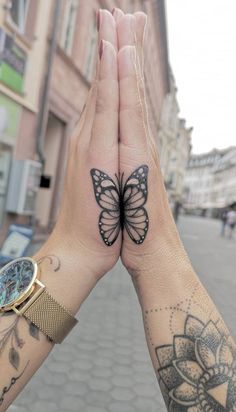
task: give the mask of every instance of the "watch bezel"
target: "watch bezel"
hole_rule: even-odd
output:
[[[12,310],[13,310],[13,308],[18,306],[22,303],[30,296],[34,289],[34,285],[37,278],[38,268],[37,262],[32,259],[33,258],[27,257],[23,257],[21,258],[17,258],[10,262],[0,269],[0,278],[4,272],[11,266],[17,262],[26,260],[31,262],[33,264],[34,272],[30,283],[24,291],[20,294],[18,298],[13,301],[12,302],[0,307],[0,312],[6,312]]]

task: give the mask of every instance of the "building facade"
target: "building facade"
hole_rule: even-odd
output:
[[[183,200],[184,190],[184,185],[186,170],[188,165],[191,149],[191,136],[193,128],[192,127],[188,128],[186,125],[186,120],[179,118],[178,121],[178,126],[175,144],[172,149],[171,153],[170,160],[168,175],[168,189],[171,197],[171,201],[175,204],[176,202],[182,204]]]
[[[215,208],[227,207],[233,204],[236,204],[236,147],[231,147],[233,148],[228,149],[225,154],[221,157],[214,168],[213,172],[214,180],[212,194],[212,203]]]
[[[161,114],[160,125],[158,135],[158,145],[161,167],[170,202],[173,208],[176,203],[182,203],[183,199],[184,184],[185,174],[189,159],[191,148],[191,136],[193,128],[187,128],[185,119],[178,118],[180,110],[177,98],[177,89],[175,79],[170,68],[170,91],[165,97]]]
[[[226,208],[236,201],[236,148],[231,147],[223,150],[214,149],[210,152],[198,155],[192,155],[189,162],[185,179],[185,198],[184,207],[190,212],[210,216],[216,216],[220,214],[222,209]]]
[[[9,224],[13,221],[17,223],[28,223],[29,217],[25,217],[24,206],[21,214],[9,211],[6,204],[10,177],[13,164],[16,159],[25,159],[32,160],[36,159],[35,132],[36,121],[39,108],[39,99],[47,49],[47,41],[48,31],[45,19],[51,9],[48,2],[39,1],[39,2],[19,0],[2,1],[0,5],[0,193],[0,233],[4,234]],[[28,170],[28,180],[24,182],[25,186],[25,208],[31,208],[35,205],[36,197],[36,189],[38,185],[40,169],[37,167],[39,162],[32,163]]]

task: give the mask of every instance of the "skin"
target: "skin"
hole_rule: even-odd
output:
[[[160,167],[156,146],[149,127],[143,75],[143,58],[142,49],[145,15],[124,15],[119,9],[116,16],[119,51],[118,56],[118,70],[120,97],[120,110],[119,114],[120,134],[119,154],[120,168],[127,177],[137,165],[147,164],[149,168],[147,209],[150,223],[148,233],[144,242],[138,246],[132,242],[125,231],[123,236],[121,259],[131,276],[142,308],[147,341],[154,368],[158,378],[168,411],[204,412],[222,407],[224,411],[231,412],[236,406],[236,387],[233,383],[236,379],[236,346],[220,314],[192,268],[180,239],[169,207]],[[200,325],[201,331],[193,337],[194,323]],[[144,22],[138,26],[137,19]],[[173,359],[169,354],[173,349]],[[223,349],[222,342],[227,342]]]
[[[155,140],[151,132],[148,120],[148,114],[145,94],[144,75],[143,69],[144,63],[144,57],[145,30],[147,22],[147,16],[140,12],[133,15],[126,15],[118,8],[119,17],[117,17],[117,34],[119,47],[118,58],[118,68],[120,99],[120,110],[119,114],[120,132],[119,154],[120,162],[120,170],[124,171],[127,177],[139,164],[147,164],[149,168],[148,214],[151,224],[145,242],[137,248],[124,231],[121,256],[123,263],[135,279],[143,272],[153,271],[153,267],[157,261],[161,264],[163,260],[165,268],[172,255],[177,256],[189,269],[189,262],[179,237],[170,209],[161,171]]]
[[[151,224],[145,241],[138,249],[130,240],[125,232],[122,246],[122,261],[129,271],[134,273],[141,269],[144,264],[146,270],[147,264],[151,263],[150,257],[156,254],[159,248],[163,248],[162,243],[167,242],[168,232],[170,230],[171,242],[179,243],[177,232],[171,215],[164,186],[156,146],[148,122],[148,116],[145,96],[145,92],[143,68],[143,53],[144,31],[146,24],[146,16],[140,12],[136,15],[125,15],[120,18],[117,23],[117,31],[119,48],[118,59],[118,69],[120,96],[120,111],[119,115],[120,129],[120,143],[119,147],[120,161],[120,170],[124,171],[127,177],[137,165],[146,164],[149,166],[149,172],[148,213]],[[148,258],[143,260],[143,254]]]
[[[51,236],[34,258],[40,262],[40,278],[54,297],[74,314],[103,275],[113,267],[120,256],[124,265],[130,273],[139,298],[143,314],[148,346],[153,363],[164,394],[168,410],[175,410],[169,395],[160,378],[162,373],[160,359],[156,355],[162,345],[172,345],[173,337],[189,333],[185,327],[187,316],[197,317],[202,325],[212,322],[215,328],[219,328],[222,342],[230,335],[213,303],[194,272],[181,242],[169,208],[166,192],[164,186],[155,142],[150,130],[145,94],[143,67],[145,62],[143,52],[146,15],[141,12],[126,16],[120,9],[115,9],[113,15],[103,9],[99,14],[99,53],[97,59],[97,71],[84,112],[71,137],[68,155],[68,162],[63,199],[57,223]],[[126,180],[134,170],[142,164],[149,166],[148,185],[148,199],[145,205],[150,221],[149,229],[145,241],[140,245],[134,244],[125,231],[119,237],[111,247],[106,246],[102,240],[98,229],[98,219],[101,211],[95,199],[91,180],[90,171],[94,167],[104,171],[112,177],[121,172]],[[20,358],[12,351],[3,350],[0,354],[4,372],[2,388],[6,388],[4,393],[4,401],[0,406],[0,411],[4,411],[39,367],[54,345],[40,332],[29,328],[29,324],[21,317],[15,325],[16,317],[2,315],[0,325],[2,332],[13,323],[21,337],[17,350]],[[187,411],[185,405],[183,411],[194,412],[206,411],[205,406],[201,407],[196,398],[196,405]],[[222,351],[225,362],[231,363],[229,346]],[[223,403],[225,394],[213,392],[215,397]],[[192,362],[187,369],[196,378],[195,370]],[[208,339],[207,343],[213,347],[216,341]],[[235,401],[231,392],[231,405]],[[232,340],[231,347],[236,347]]]
[[[83,302],[102,276],[114,266],[120,255],[121,245],[121,234],[112,248],[108,248],[101,240],[98,228],[98,216],[100,211],[94,199],[90,173],[90,169],[95,166],[105,171],[113,176],[118,173],[118,118],[119,96],[117,69],[117,42],[116,23],[111,13],[104,10],[101,15],[98,46],[103,39],[103,51],[101,59],[97,53],[97,67],[96,76],[92,85],[83,114],[71,137],[68,152],[68,160],[63,198],[58,220],[53,232],[41,249],[33,258],[40,263],[40,279],[56,300],[65,306],[72,314],[76,314]],[[1,369],[5,373],[2,377],[0,391],[4,399],[0,404],[0,411],[5,411],[47,356],[53,346],[41,332],[29,331],[29,325],[24,318],[19,318],[15,315],[7,316],[3,313],[0,319],[0,332],[6,340],[6,344],[0,353]],[[11,337],[16,329],[21,340],[20,345],[13,339],[14,347],[19,355],[9,361],[11,343],[4,331],[10,327]]]
[[[117,73],[117,43],[116,24],[112,14],[103,9],[100,14],[100,28],[98,34],[98,49],[103,44],[103,52],[100,59],[98,52],[96,75],[91,88],[86,105],[79,122],[71,136],[68,157],[68,162],[62,203],[57,223],[53,232],[47,242],[37,255],[36,258],[49,254],[59,255],[62,260],[66,278],[69,271],[73,280],[71,287],[74,291],[74,303],[79,294],[84,299],[102,276],[114,266],[120,255],[121,243],[121,234],[112,248],[108,248],[101,241],[98,229],[98,217],[99,210],[94,198],[94,194],[92,190],[90,171],[95,164],[98,169],[105,170],[111,177],[118,173],[118,121],[119,93]],[[86,274],[81,286],[81,279],[77,279],[77,275],[73,269],[79,265]],[[76,303],[72,309],[75,313],[79,308]]]

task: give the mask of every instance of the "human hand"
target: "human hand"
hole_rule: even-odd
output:
[[[35,257],[39,259],[48,254],[59,256],[63,263],[62,267],[66,278],[66,273],[75,272],[73,283],[70,275],[71,288],[78,291],[77,282],[81,289],[81,280],[76,281],[76,274],[80,267],[87,282],[85,289],[89,291],[97,280],[113,267],[120,254],[121,240],[120,234],[112,248],[108,248],[101,240],[98,224],[98,216],[103,211],[95,199],[92,182],[96,184],[100,177],[96,180],[97,173],[94,169],[102,170],[113,178],[118,174],[118,92],[117,69],[117,37],[115,20],[110,12],[103,10],[100,13],[100,25],[98,38],[99,50],[97,60],[97,74],[90,91],[87,103],[79,122],[74,131],[70,143],[68,153],[68,162],[61,208],[55,228],[47,242]]]
[[[125,266],[134,277],[151,272],[157,268],[161,273],[162,269],[166,274],[166,265],[175,265],[176,257],[188,261],[180,240],[169,206],[167,196],[164,185],[157,152],[157,147],[151,132],[148,117],[145,93],[144,74],[143,69],[144,61],[143,54],[144,36],[147,17],[144,13],[136,13],[132,15],[125,15],[117,8],[114,15],[117,23],[118,50],[118,73],[120,97],[119,124],[120,135],[119,148],[119,162],[120,172],[123,177],[123,192],[124,226],[121,258]]]
[[[56,309],[54,300],[65,307],[72,315],[76,314],[81,305],[102,275],[108,271],[116,262],[120,254],[121,235],[116,239],[116,243],[110,248],[101,240],[98,225],[98,217],[101,213],[101,209],[94,197],[92,178],[96,188],[96,171],[90,171],[94,169],[102,170],[112,176],[118,173],[118,92],[117,69],[117,36],[114,18],[109,12],[102,11],[100,18],[99,40],[104,39],[100,49],[97,65],[97,75],[89,94],[88,102],[80,120],[73,133],[68,150],[68,161],[62,203],[57,223],[51,235],[43,246],[33,257],[38,265],[37,280],[29,292],[35,293],[26,304],[28,310],[32,308],[32,300],[37,306],[33,311],[32,321],[37,325],[43,325],[44,333],[24,318],[13,313],[8,316],[4,313],[1,318],[1,330],[2,338],[5,344],[1,354],[2,369],[3,373],[1,377],[3,390],[1,395],[0,410],[4,411],[47,356],[53,345],[52,341],[46,340],[47,330],[51,334],[51,323],[52,319],[60,335],[65,336],[65,318],[62,314],[60,307]],[[46,287],[47,295],[40,295]],[[43,302],[38,300],[39,295],[43,297]],[[21,313],[25,312],[25,305]]]

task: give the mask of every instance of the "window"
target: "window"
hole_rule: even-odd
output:
[[[66,53],[70,55],[72,51],[74,35],[76,25],[77,9],[78,11],[79,0],[67,0],[66,4],[63,24],[60,42],[61,47],[63,48]]]
[[[29,2],[29,0],[11,0],[10,2],[9,13],[12,21],[17,27],[19,31],[19,32],[24,33],[25,31],[26,18],[28,10]]]
[[[4,218],[5,210],[5,205],[8,187],[8,182],[11,164],[12,156],[12,150],[11,146],[5,145],[4,143],[0,142],[0,226],[2,226]]]

